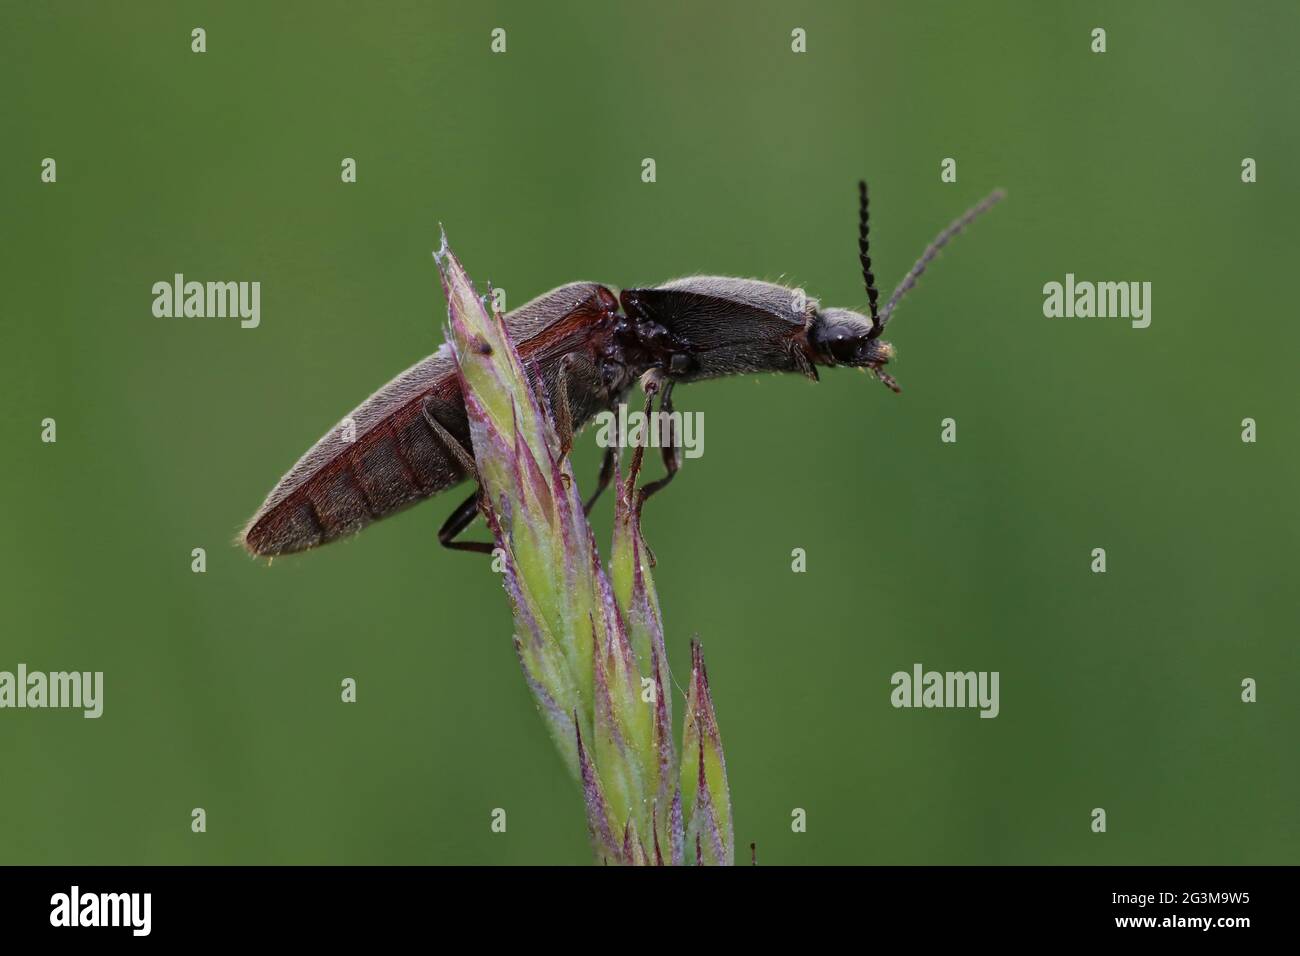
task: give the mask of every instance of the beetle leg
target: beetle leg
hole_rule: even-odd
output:
[[[426,422],[435,434],[453,456],[467,476],[478,479],[478,472],[472,452],[468,449],[438,421],[431,411],[427,401],[422,407],[421,411]]]
[[[561,444],[561,453],[567,455],[572,449],[573,442],[572,413],[567,386],[568,372],[578,360],[572,355],[566,355],[561,359],[557,381],[557,397],[552,403],[552,410]],[[612,446],[605,451],[595,489],[584,505],[584,515],[589,514],[599,497],[611,482],[617,455],[615,447]]]
[[[474,541],[459,541],[453,540],[471,525],[479,512],[478,504],[480,492],[476,491],[452,512],[438,532],[439,543],[444,547],[449,549],[491,554],[494,549],[493,543]]]
[[[666,380],[666,377],[660,369],[651,369],[642,376],[641,384],[646,396],[643,414],[646,421],[650,421],[654,396],[658,393]],[[631,499],[642,466],[646,445],[638,444],[633,447],[630,467],[624,493]],[[640,503],[644,498],[644,490],[638,493],[637,506],[639,512]]]
[[[659,406],[660,411],[665,417],[660,421],[666,421],[668,434],[666,441],[662,435],[659,436],[663,443],[661,451],[667,474],[662,478],[643,486],[640,497],[642,503],[652,495],[667,486],[675,476],[680,466],[680,457],[677,445],[677,438],[671,417],[673,410],[671,395],[674,381],[668,378],[662,389]]]
[[[646,496],[644,488],[639,490],[636,487],[644,457],[645,445],[639,444],[634,447],[628,475],[622,493],[635,509],[639,525],[640,512]],[[652,370],[643,377],[642,384],[646,394],[646,400],[643,414],[649,421],[654,396],[659,390],[664,379],[662,373]],[[656,559],[642,533],[641,545],[645,550],[650,567],[656,566]]]
[[[584,514],[588,516],[601,495],[611,482],[617,458],[617,452],[616,447],[612,446],[605,450],[595,489],[584,505]]]
[[[815,382],[819,380],[819,374],[815,366],[809,359],[801,347],[797,344],[793,344],[790,350],[791,358],[796,370],[800,372],[806,377]]]
[[[561,445],[561,456],[568,455],[572,449],[573,441],[572,415],[567,386],[568,373],[577,361],[571,353],[560,360],[557,377],[556,394],[550,402],[557,432]]]
[[[439,543],[449,549],[491,554],[494,547],[493,543],[453,540],[472,524],[479,511],[478,505],[481,492],[480,488],[453,511],[438,532]],[[472,453],[437,420],[427,403],[422,406],[422,413],[428,425],[457,461],[466,474],[478,479],[478,472]]]

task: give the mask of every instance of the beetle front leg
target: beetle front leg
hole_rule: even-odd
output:
[[[634,511],[639,522],[641,507],[644,501],[644,491],[636,488],[644,458],[645,444],[637,444],[633,449],[628,475],[622,488],[621,493]],[[659,389],[660,378],[648,372],[643,381],[646,397],[643,415],[649,420],[655,392]],[[656,558],[641,534],[641,545],[645,548],[648,562],[651,567],[655,566]]]
[[[667,438],[660,449],[666,470],[665,477],[643,486],[641,493],[642,503],[652,495],[667,486],[675,476],[680,466],[680,456],[678,446],[678,440],[672,416],[673,410],[672,399],[673,379],[668,379],[662,388],[659,406],[660,413],[665,416],[660,420],[667,422]],[[664,436],[660,435],[662,442]]]
[[[636,444],[633,449],[628,477],[625,484],[625,494],[630,502],[634,499],[639,513],[640,504],[644,499],[644,491],[636,491],[635,484],[638,479],[644,458],[646,444]],[[651,421],[651,414],[655,395],[660,391],[667,379],[662,370],[652,369],[642,376],[641,384],[646,397],[642,415],[647,422]],[[631,498],[636,493],[636,499]]]

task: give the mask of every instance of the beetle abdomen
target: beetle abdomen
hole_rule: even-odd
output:
[[[239,538],[253,555],[268,556],[303,551],[353,533],[373,522],[457,484],[468,477],[425,418],[425,408],[467,450],[470,446],[469,428],[451,347],[444,345],[434,354],[406,370],[365,401],[322,438],[279,481]],[[505,316],[524,360],[536,362],[549,389],[553,387],[560,359],[572,353],[577,360],[568,385],[576,430],[608,396],[594,393],[600,386],[586,345],[593,326],[617,313],[618,300],[603,284],[576,281],[539,296]]]
[[[356,532],[368,524],[459,483],[466,477],[433,431],[424,414],[425,404],[446,429],[468,446],[468,430],[458,384],[449,355],[441,351],[408,370],[371,397],[320,439],[275,487],[242,534],[243,545],[254,555],[268,556],[302,551]]]

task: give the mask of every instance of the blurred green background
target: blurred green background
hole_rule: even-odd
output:
[[[996,185],[1010,197],[932,267],[891,325],[900,397],[855,372],[718,381],[679,389],[677,407],[705,413],[706,449],[646,511],[674,674],[685,680],[690,635],[703,638],[730,769],[739,846],[757,841],[761,863],[1294,863],[1300,861],[1295,555],[1299,543],[1294,294],[1297,147],[1296,4],[770,3],[666,4],[5,3],[0,41],[4,263],[0,668],[104,670],[106,713],[0,711],[0,863],[589,863],[580,795],[550,745],[513,655],[507,599],[483,559],[440,550],[434,532],[460,495],[440,497],[334,546],[265,567],[229,543],[280,475],[359,399],[438,345],[445,310],[431,257],[440,221],[475,279],[504,286],[512,306],[570,279],[633,286],[698,272],[782,279],[833,305],[863,306],[855,246],[855,179],[871,179],[876,272],[888,290],[942,225]],[[1001,671],[1001,715],[892,709],[889,676],[912,666]],[[151,284],[179,272],[198,280],[261,280],[262,324],[153,318]],[[1041,286],[1069,272],[1082,279],[1152,281],[1153,324],[1043,318]],[[580,443],[578,473],[594,477],[599,457],[589,431]],[[594,518],[599,541],[609,541],[609,498]],[[1107,548],[1109,573],[1089,573],[1092,548]],[[1242,678],[1259,681],[1259,703],[1239,702]],[[358,183],[340,183],[341,158],[357,158]],[[191,548],[207,548],[207,574],[190,573]],[[1108,810],[1108,833],[1090,833],[1091,808]],[[190,808],[207,810],[208,833],[190,833]],[[39,182],[42,158],[57,159],[58,184]],[[507,29],[508,53],[489,53],[492,28]],[[940,183],[942,158],[958,159],[958,183]],[[958,443],[939,443],[942,418],[957,419]],[[44,417],[58,420],[57,445],[38,441]],[[1259,183],[1239,181],[1244,156],[1258,160]],[[346,676],[360,685],[355,706],[338,700]],[[1258,444],[1240,442],[1245,416],[1259,422]],[[206,28],[208,53],[189,51],[193,27]],[[1095,26],[1109,32],[1104,56],[1088,49]],[[789,51],[793,28],[807,30],[807,54]],[[641,183],[642,158],[656,158],[658,182]],[[807,549],[808,572],[791,573],[793,547]],[[793,808],[807,810],[808,832],[791,833]],[[495,807],[507,809],[507,833],[490,832]]]

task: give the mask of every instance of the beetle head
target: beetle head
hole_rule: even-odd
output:
[[[859,259],[869,305],[870,317],[847,309],[826,309],[818,312],[809,331],[809,338],[815,361],[827,365],[844,365],[870,369],[882,383],[896,392],[900,391],[896,381],[882,369],[895,355],[892,345],[878,339],[884,328],[884,318],[878,312],[878,297],[869,251],[868,191],[865,181],[859,181]]]
[[[894,347],[872,335],[876,326],[868,316],[846,309],[831,308],[818,310],[807,333],[815,363],[827,366],[843,366],[868,368],[887,385],[897,391],[897,385],[881,368],[894,357]]]
[[[996,190],[941,232],[929,246],[895,290],[882,309],[878,304],[879,294],[876,288],[869,248],[869,199],[866,181],[859,181],[859,227],[858,248],[861,271],[867,294],[870,317],[849,310],[831,309],[817,313],[809,330],[809,340],[814,361],[826,365],[842,364],[868,368],[888,387],[896,392],[900,391],[896,382],[882,367],[894,357],[894,347],[879,339],[902,297],[909,291],[939,252],[954,236],[1005,196],[1003,189]]]

